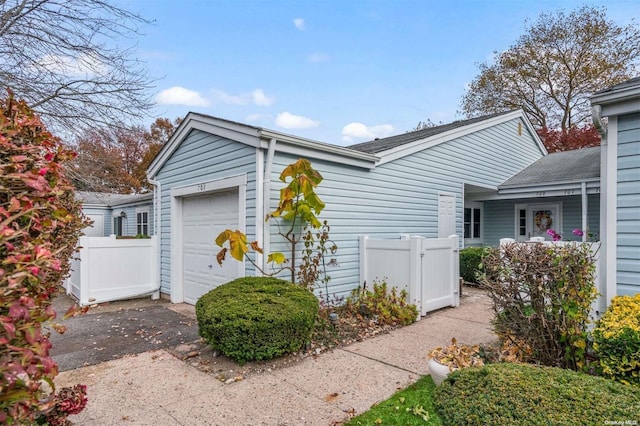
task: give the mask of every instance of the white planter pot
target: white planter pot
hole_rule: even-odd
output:
[[[427,362],[430,374],[435,384],[438,386],[441,384],[450,372],[449,366],[441,364],[432,358],[429,358]]]

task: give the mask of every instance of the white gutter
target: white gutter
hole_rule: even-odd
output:
[[[156,262],[157,286],[152,296],[152,299],[157,299],[160,297],[161,279],[161,243],[162,239],[161,226],[161,195],[162,197],[161,183],[152,179],[147,177],[148,182],[154,185],[154,195],[153,199],[154,209],[154,218],[155,224],[154,229],[154,233],[157,239],[156,258],[157,256]]]
[[[276,145],[276,139],[272,137],[269,141],[265,167],[264,168],[263,191],[263,207],[264,207],[262,220],[264,220],[267,214],[270,210],[270,201],[271,179],[272,166],[274,158]],[[263,262],[262,267],[265,272],[268,266],[267,264],[268,254],[270,251],[270,227],[268,223],[263,228],[263,250],[265,254],[263,257]]]
[[[587,183],[583,181],[581,184],[581,197],[582,219],[582,226],[581,228],[583,232],[582,238],[582,242],[586,242],[588,238],[588,202],[587,187]]]

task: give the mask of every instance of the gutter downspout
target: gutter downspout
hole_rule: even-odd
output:
[[[582,218],[582,223],[581,228],[583,231],[582,242],[586,242],[588,238],[588,203],[587,184],[584,180],[581,184],[581,196]]]
[[[270,209],[271,172],[275,153],[276,143],[276,138],[270,138],[269,143],[264,171],[263,188],[263,200],[264,212],[265,218]],[[265,254],[263,257],[263,263],[262,267],[266,272],[268,255],[270,251],[270,227],[268,223],[263,228],[263,250]]]
[[[608,283],[607,277],[609,273],[607,265],[608,255],[608,247],[611,240],[607,231],[608,224],[607,213],[608,207],[607,203],[608,193],[607,189],[608,183],[607,171],[608,157],[608,151],[607,130],[602,121],[601,110],[601,105],[592,105],[592,121],[594,126],[601,136],[601,145],[600,184],[600,244],[598,258],[598,274],[596,286],[600,294],[601,294],[596,301],[596,317],[598,317],[605,311],[609,304],[612,297],[616,295],[615,283],[612,285]],[[615,253],[616,249],[614,246],[612,253]],[[615,269],[615,261],[611,266]]]
[[[154,233],[157,239],[156,244],[157,244],[156,251],[156,286],[157,286],[152,295],[152,299],[155,300],[160,298],[161,279],[161,275],[160,271],[161,267],[161,222],[161,213],[160,215],[161,205],[162,188],[160,182],[147,177],[148,182],[154,185],[154,218],[155,224],[154,229]]]

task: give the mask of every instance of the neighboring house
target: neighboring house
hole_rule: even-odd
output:
[[[276,207],[282,185],[278,178],[284,167],[302,157],[309,159],[324,178],[317,191],[327,206],[320,216],[331,225],[330,235],[338,247],[337,266],[330,269],[330,292],[343,295],[359,285],[359,236],[366,235],[381,238],[398,238],[401,233],[435,238],[457,234],[465,237],[463,244],[485,244],[483,227],[485,210],[482,197],[472,200],[474,194],[499,192],[503,183],[545,155],[546,151],[522,110],[461,121],[347,147],[331,145],[196,113],[189,113],[152,163],[148,171],[149,180],[156,185],[158,221],[157,233],[160,237],[161,291],[170,294],[172,301],[194,303],[203,293],[234,278],[255,273],[251,264],[228,259],[221,268],[214,258],[219,249],[213,240],[225,228],[244,230],[250,241],[257,239],[267,253],[283,249],[276,227],[263,218]],[[503,208],[514,222],[517,212],[512,204]],[[512,236],[517,226],[508,224],[504,237]],[[255,262],[265,266],[266,256],[256,254]]]
[[[605,266],[606,297],[609,301],[614,295],[632,295],[640,292],[640,77],[627,81],[595,94],[590,98],[593,109],[594,122],[603,134],[602,151],[602,190],[601,235],[603,255],[606,259]],[[608,118],[605,132],[601,119]]]
[[[150,236],[154,234],[153,217],[153,193],[141,194],[119,194],[79,191],[75,195],[82,203],[83,214],[94,222],[90,227],[86,228],[84,232],[85,236],[96,236],[100,237],[112,235],[121,236],[134,236],[139,235]]]

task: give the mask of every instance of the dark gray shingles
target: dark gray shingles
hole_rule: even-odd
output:
[[[523,186],[537,184],[561,182],[572,182],[593,179],[598,179],[600,176],[600,147],[592,147],[549,154],[541,158],[503,183],[499,188],[503,188],[515,186]]]
[[[376,154],[399,146],[430,137],[452,130],[489,119],[495,117],[513,112],[514,111],[508,111],[465,120],[456,121],[448,124],[432,127],[385,138],[382,138],[367,142],[346,146],[350,149],[367,153]]]

